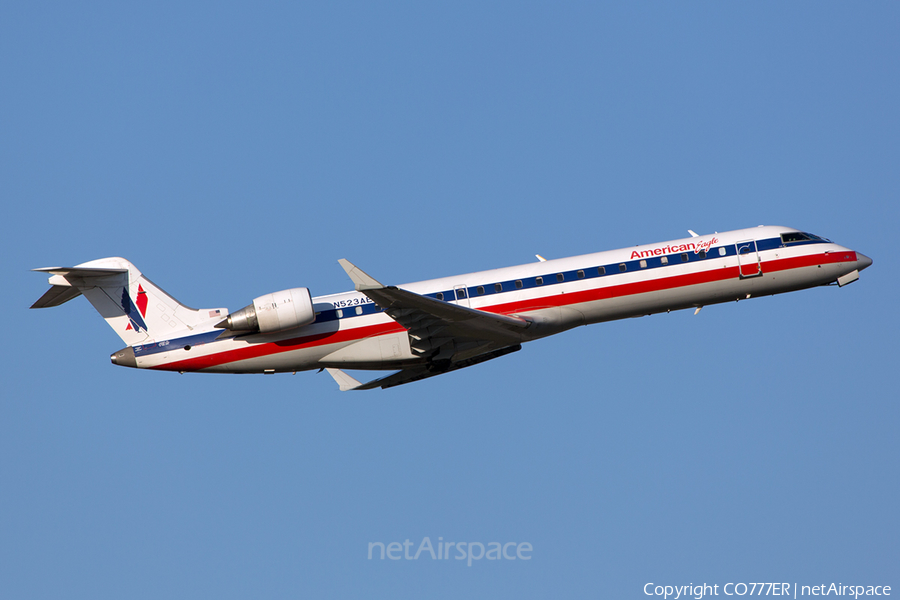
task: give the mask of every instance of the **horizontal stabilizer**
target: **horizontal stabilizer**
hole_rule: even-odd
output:
[[[81,291],[75,287],[58,285],[52,285],[50,289],[29,308],[45,308],[58,306],[81,295]]]
[[[100,278],[122,276],[127,274],[127,269],[60,267],[33,268],[33,271],[51,274],[51,288],[29,308],[44,308],[58,306],[81,295],[81,290],[65,278],[78,278],[88,283],[92,280],[96,281]]]
[[[43,272],[66,277],[106,277],[129,273],[127,269],[111,268],[90,268],[76,267],[70,268],[58,267],[35,268],[34,272]]]

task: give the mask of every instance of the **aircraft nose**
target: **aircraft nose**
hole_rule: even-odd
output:
[[[857,270],[861,271],[868,267],[872,265],[873,263],[872,259],[865,255],[861,253],[857,252]]]

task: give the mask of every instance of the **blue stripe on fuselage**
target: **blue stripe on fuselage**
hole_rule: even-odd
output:
[[[668,267],[737,255],[735,243],[711,247],[704,257],[692,250],[672,253],[656,257],[651,257],[589,267],[528,277],[515,280],[509,280],[465,287],[467,298],[475,298],[533,288],[544,287],[581,280],[612,276],[619,274]],[[357,305],[322,311],[316,315],[316,323],[380,313],[381,309],[373,303],[360,304],[361,312],[356,314]],[[756,240],[757,251],[771,250],[785,246],[780,237]],[[454,288],[437,292],[422,294],[429,297],[449,301],[457,300]],[[788,244],[792,246],[814,243],[831,243],[824,240],[812,240]],[[647,266],[643,268],[639,267],[642,260],[646,261]],[[681,254],[687,254],[687,262],[680,258]],[[501,292],[495,289],[496,284],[501,284]],[[563,275],[562,282],[557,279],[558,273]],[[625,272],[619,269],[623,263],[626,267]],[[538,278],[542,278],[542,284],[537,283]],[[483,288],[483,293],[478,292],[478,287]],[[579,271],[584,273],[583,277],[578,276]],[[720,255],[720,249],[724,249],[725,253]],[[522,287],[517,287],[516,282],[520,282]],[[336,316],[340,310],[342,317]],[[668,262],[663,264],[664,256]],[[598,271],[602,266],[603,272]]]
[[[207,332],[170,340],[165,340],[158,342],[133,346],[135,356],[144,356],[181,349],[190,346],[195,346],[212,342],[216,340],[223,332],[223,330],[216,330]]]
[[[466,296],[475,298],[527,289],[545,287],[582,280],[605,277],[657,268],[670,267],[736,255],[735,243],[711,247],[704,256],[692,250],[651,257],[546,274],[524,278],[466,287]],[[222,334],[222,329],[209,332],[147,344],[134,346],[135,356],[145,356],[213,342]],[[315,322],[320,323],[380,313],[382,309],[372,302],[321,311],[316,315]],[[780,237],[756,240],[758,252],[785,247]],[[437,299],[440,294],[443,300],[450,301],[456,300],[454,288],[422,295]],[[790,247],[815,243],[831,243],[826,241],[814,240],[788,244]],[[501,291],[496,291],[495,284],[501,284]],[[646,267],[640,268],[641,261],[646,261]],[[558,273],[563,276],[562,282],[557,279]],[[484,293],[478,294],[478,288],[483,288]],[[620,270],[621,264],[625,264],[625,271]],[[687,260],[683,261],[681,255],[687,255]],[[542,284],[537,283],[538,278],[542,278]],[[521,287],[516,286],[516,281],[521,282]],[[667,259],[667,264],[662,263],[663,258]],[[336,316],[339,310],[343,316]],[[724,254],[720,254],[720,249],[724,249]],[[599,270],[602,266],[603,274]]]

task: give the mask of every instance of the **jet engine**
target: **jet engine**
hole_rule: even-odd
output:
[[[264,295],[253,300],[253,303],[235,312],[231,313],[214,327],[236,331],[268,333],[281,331],[298,327],[312,323],[315,319],[315,314],[310,293],[308,288],[294,288]]]

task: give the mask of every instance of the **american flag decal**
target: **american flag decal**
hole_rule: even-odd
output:
[[[221,311],[217,309],[218,310],[210,310],[209,312],[209,316],[210,318],[218,316],[220,316]]]

